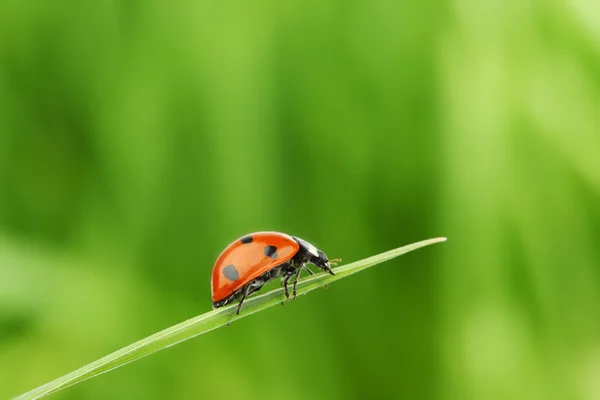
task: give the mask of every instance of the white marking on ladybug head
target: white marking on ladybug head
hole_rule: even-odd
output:
[[[315,246],[308,242],[304,240],[297,237],[292,237],[303,247],[312,255],[316,257],[319,257],[318,250]]]

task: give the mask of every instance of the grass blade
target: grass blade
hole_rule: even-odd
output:
[[[245,302],[241,315],[235,316],[237,304],[232,305],[208,312],[173,326],[123,348],[61,377],[19,396],[14,400],[35,399],[51,394],[60,390],[117,368],[153,353],[220,327],[238,319],[243,318],[277,304],[285,299],[283,288],[278,288],[262,295],[249,298]],[[447,238],[436,238],[418,242],[333,269],[337,275],[332,276],[325,272],[309,276],[298,283],[298,296],[378,264],[425,246],[445,241]]]

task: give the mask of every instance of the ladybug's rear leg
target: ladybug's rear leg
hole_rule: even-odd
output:
[[[249,294],[250,290],[253,287],[249,284],[245,286],[242,292],[242,296],[237,308],[236,314],[239,315],[243,305],[243,303],[247,295]]]

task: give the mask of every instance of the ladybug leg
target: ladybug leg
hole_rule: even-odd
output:
[[[314,272],[307,267],[309,266],[303,265],[303,267],[311,276],[314,275]]]
[[[296,271],[294,267],[295,264],[293,260],[287,265],[283,266],[281,270],[281,274],[283,275],[281,279],[284,287],[286,299],[289,301],[289,294],[288,283],[292,276]]]
[[[293,284],[293,300],[297,299],[296,298],[297,293],[296,289],[297,283],[301,274],[301,272],[305,266],[304,264],[302,267],[298,268],[296,274]]]
[[[292,276],[291,274],[287,274],[283,280],[283,284],[285,292],[286,299],[289,301],[289,295],[288,282]]]
[[[243,290],[241,299],[239,303],[237,308],[236,315],[239,315],[243,305],[243,303],[245,299],[248,294],[249,290],[251,287],[251,285],[247,285]]]

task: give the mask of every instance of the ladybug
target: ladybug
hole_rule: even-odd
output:
[[[284,287],[286,297],[289,301],[288,281],[294,276],[293,287],[293,299],[296,299],[296,286],[303,268],[311,275],[315,274],[305,265],[309,262],[333,275],[330,265],[335,265],[339,260],[329,260],[324,252],[302,239],[277,232],[257,232],[242,237],[235,241],[225,248],[216,261],[212,273],[212,304],[214,309],[227,305],[239,299],[236,315],[239,314],[246,297],[260,289],[265,283],[280,276]]]

